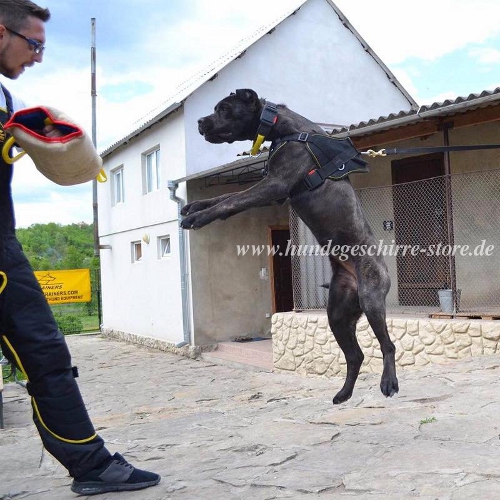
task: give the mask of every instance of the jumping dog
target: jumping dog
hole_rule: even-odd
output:
[[[181,224],[184,229],[199,229],[217,219],[225,219],[248,209],[282,203],[289,198],[292,207],[312,232],[321,246],[331,244],[352,247],[376,247],[376,242],[360,204],[348,178],[344,173],[346,165],[361,169],[365,162],[359,160],[359,155],[350,142],[332,142],[338,150],[335,158],[324,161],[328,163],[325,169],[319,168],[317,155],[312,154],[319,141],[333,141],[319,126],[281,104],[276,106],[259,97],[254,90],[240,89],[223,99],[215,106],[214,113],[198,120],[199,131],[208,142],[216,144],[238,141],[254,140],[254,152],[263,140],[273,140],[268,161],[268,173],[261,181],[246,190],[188,204],[181,210],[184,217]],[[347,374],[343,387],[334,397],[333,404],[343,403],[351,397],[364,357],[355,335],[357,319],[364,313],[380,344],[383,357],[383,371],[380,386],[382,392],[387,398],[399,391],[395,365],[395,347],[387,332],[385,299],[390,287],[390,279],[382,255],[367,255],[373,252],[353,252],[345,262],[330,256],[333,274],[330,284],[327,310],[329,325],[346,358]]]

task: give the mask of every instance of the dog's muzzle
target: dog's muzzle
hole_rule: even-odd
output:
[[[207,117],[203,117],[198,120],[198,128],[200,135],[204,135],[209,132],[213,129],[213,124],[211,120]]]

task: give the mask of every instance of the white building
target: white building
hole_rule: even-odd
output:
[[[289,231],[288,205],[247,211],[226,221],[218,221],[195,233],[178,231],[180,203],[249,187],[243,182],[260,177],[263,164],[261,159],[237,157],[238,153],[249,149],[250,143],[215,145],[205,142],[197,129],[197,119],[211,113],[218,100],[239,88],[252,88],[262,97],[288,106],[328,129],[415,108],[416,103],[330,0],[305,0],[296,12],[290,12],[260,30],[185,84],[162,110],[102,154],[109,182],[99,188],[99,223],[102,275],[103,329],[162,340],[175,344],[186,342],[197,345],[210,344],[247,334],[264,335],[269,330],[271,313],[284,308],[279,299],[290,291],[276,289],[274,277],[279,271],[267,255],[246,258],[238,257],[236,245],[267,244],[279,236],[279,231]]]

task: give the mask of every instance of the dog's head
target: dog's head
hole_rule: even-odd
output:
[[[210,143],[231,143],[236,141],[249,140],[254,140],[260,121],[260,116],[263,105],[256,92],[250,89],[240,89],[223,99],[215,106],[214,113],[198,120],[198,128],[201,135]]]

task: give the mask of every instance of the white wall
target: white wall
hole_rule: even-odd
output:
[[[177,204],[170,200],[170,192],[167,187],[167,180],[178,178],[184,175],[185,149],[183,130],[183,114],[181,110],[131,141],[126,148],[121,148],[105,159],[104,166],[108,176],[108,182],[99,186],[99,232],[101,245],[111,245],[112,249],[101,249],[103,313],[103,327],[161,339],[176,343],[183,339],[178,235]],[[143,153],[158,145],[160,146],[161,169],[161,189],[148,194],[143,194],[142,161]],[[124,170],[124,202],[112,207],[112,178],[110,171],[122,165]],[[171,235],[171,257],[163,259],[158,259],[157,237]],[[141,241],[144,235],[149,235],[150,244],[142,243],[143,256],[140,262],[132,263],[131,246],[132,241]],[[179,186],[178,195],[185,198],[185,186]]]
[[[100,235],[114,234],[121,231],[148,226],[170,220],[177,219],[177,205],[169,199],[169,192],[167,188],[167,180],[179,178],[185,174],[185,150],[183,116],[182,107],[166,119],[132,140],[124,147],[120,148],[110,156],[106,157],[104,161],[104,167],[108,176],[108,182],[99,185],[99,229]],[[160,149],[162,176],[162,189],[145,195],[142,190],[142,154],[159,145]],[[123,165],[124,169],[125,202],[112,207],[112,178],[111,171]]]
[[[284,103],[297,112],[318,123],[347,125],[391,113],[410,109],[410,104],[401,92],[388,79],[384,71],[371,55],[365,51],[356,37],[344,27],[331,5],[325,0],[310,0],[294,15],[287,18],[270,34],[266,35],[249,48],[243,57],[235,60],[219,72],[217,77],[199,88],[185,102],[187,165],[187,174],[193,174],[235,160],[237,153],[249,149],[251,142],[219,145],[207,144],[197,130],[197,119],[213,112],[214,104],[238,88],[253,88],[259,95],[277,103]]]
[[[112,246],[111,250],[101,250],[103,318],[103,328],[152,337],[176,343],[181,342],[183,338],[178,238],[177,237],[177,220],[148,228],[130,231],[102,238],[101,242]],[[143,255],[141,261],[133,263],[131,257],[131,241],[141,241],[144,234],[149,234],[150,244],[142,243]],[[157,237],[171,235],[171,256],[166,258],[158,258]]]

